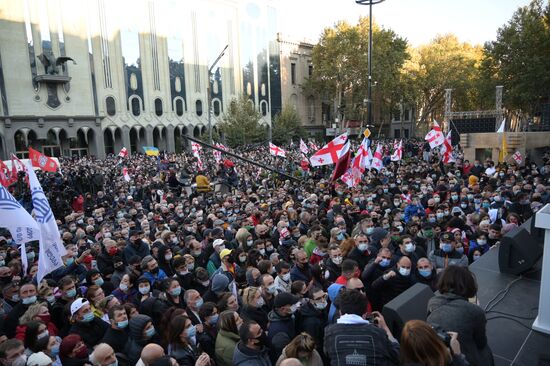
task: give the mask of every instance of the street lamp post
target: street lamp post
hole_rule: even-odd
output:
[[[368,55],[368,93],[367,97],[368,111],[368,125],[373,125],[372,116],[373,118],[372,109],[372,48],[372,6],[380,3],[386,0],[355,0],[356,3],[360,5],[369,5],[369,32]]]
[[[229,45],[226,45],[210,67],[208,69],[208,80],[207,91],[208,113],[208,121],[209,139],[209,143],[212,144],[213,142],[212,131],[211,114],[212,104],[211,89],[212,71],[218,62],[224,55]]]

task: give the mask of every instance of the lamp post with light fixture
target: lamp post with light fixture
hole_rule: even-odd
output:
[[[372,79],[372,6],[380,3],[386,0],[355,0],[356,3],[360,5],[369,5],[369,32],[368,55],[368,81],[367,88],[368,86],[367,94],[368,116],[368,125],[373,125],[372,116],[373,118],[372,110]]]

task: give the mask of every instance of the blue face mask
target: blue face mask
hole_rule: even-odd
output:
[[[154,327],[150,327],[152,328],[147,329],[145,333],[146,337],[149,338],[153,337],[154,336],[156,331]]]
[[[75,297],[77,293],[75,288],[70,290],[66,292],[66,297],[71,298]]]
[[[383,267],[388,267],[390,264],[391,260],[386,258],[383,258],[379,263],[380,266]]]
[[[464,248],[462,247],[458,248],[454,248],[456,249],[454,250],[460,254],[464,254]]]
[[[432,270],[428,269],[419,269],[419,273],[422,277],[427,278],[431,276],[432,272]]]
[[[181,287],[177,287],[173,289],[170,292],[171,295],[174,296],[179,296],[181,293]]]
[[[83,322],[87,323],[92,321],[94,317],[93,313],[91,311],[85,314],[84,315],[82,321]]]
[[[190,339],[196,336],[196,328],[193,324],[192,326],[188,328],[187,333],[188,338]]]
[[[201,297],[198,301],[197,299],[196,305],[197,309],[201,307],[202,306],[204,302],[202,298]]]
[[[216,315],[212,315],[211,320],[210,318],[209,322],[211,325],[216,325],[218,321],[219,317],[219,314],[214,314]]]
[[[25,298],[24,298],[21,300],[24,305],[28,305],[33,304],[37,301],[37,296],[33,296]]]
[[[440,246],[441,250],[442,250],[447,253],[448,253],[452,251],[452,244],[450,243],[441,243]]]
[[[480,255],[473,255],[473,260],[476,261],[480,258]]]
[[[345,235],[343,233],[339,233],[336,238],[337,240],[341,241],[345,239]]]
[[[69,258],[68,260],[67,258],[66,266],[68,266],[72,265],[75,261],[75,259],[73,258]]]
[[[123,329],[127,327],[129,323],[129,321],[127,320],[119,322],[118,321],[117,326],[118,328]]]
[[[52,347],[51,352],[52,356],[56,357],[58,354],[59,356],[60,346],[61,345],[56,345]]]
[[[94,282],[97,286],[101,286],[105,283],[104,282],[103,278],[99,277],[101,278],[96,279]]]

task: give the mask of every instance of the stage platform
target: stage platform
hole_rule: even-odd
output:
[[[498,255],[499,247],[491,250],[470,266],[470,270],[475,273],[478,283],[478,300],[483,308],[500,292],[510,286],[507,293],[501,301],[491,309],[496,312],[487,312],[487,338],[495,359],[495,366],[527,366],[550,365],[550,335],[532,330],[531,326],[537,314],[539,296],[542,258],[538,261],[533,270],[522,276],[516,276],[500,273],[498,263]],[[502,297],[498,296],[495,301]]]

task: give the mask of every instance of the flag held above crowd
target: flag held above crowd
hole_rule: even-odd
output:
[[[347,132],[338,136],[324,146],[310,157],[310,162],[313,167],[334,164],[336,164],[341,156],[343,156],[349,149],[348,137]]]
[[[57,163],[51,158],[47,156],[32,148],[29,148],[29,158],[31,161],[33,167],[38,167],[44,171],[51,172],[56,172],[59,167]]]
[[[149,156],[159,156],[160,153],[158,148],[153,146],[143,146],[143,149],[146,155]]]
[[[123,158],[127,157],[129,153],[127,149],[124,146],[120,151],[118,155],[119,157]]]
[[[429,142],[430,148],[432,149],[443,144],[445,139],[444,135],[438,123],[434,120],[432,128],[425,137],[425,140]]]
[[[270,142],[269,144],[270,154],[274,156],[286,157],[286,151]]]

